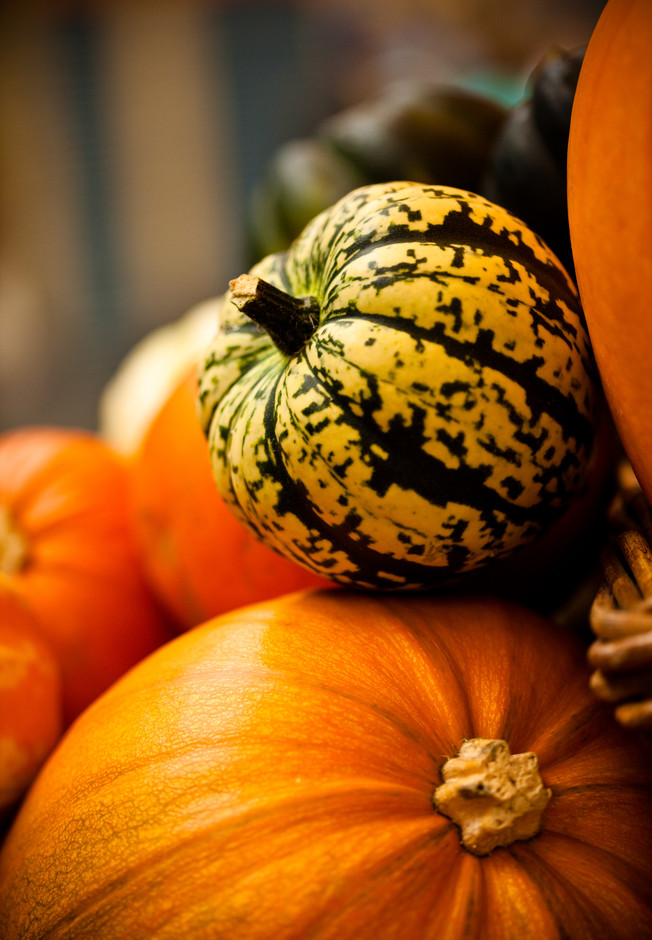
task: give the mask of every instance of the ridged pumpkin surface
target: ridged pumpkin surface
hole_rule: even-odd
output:
[[[652,795],[649,757],[590,691],[583,647],[528,610],[491,601],[363,594],[332,590],[294,595],[228,614],[184,634],[142,662],[79,718],[32,787],[0,854],[0,937],[9,940],[416,940],[642,940],[652,935]],[[461,846],[458,827],[432,805],[444,762],[473,737],[504,739],[514,753],[535,752],[544,785],[552,791],[537,835],[478,858]]]
[[[68,725],[93,700],[128,669],[172,636],[172,627],[146,584],[132,527],[129,490],[130,480],[126,462],[93,433],[58,427],[24,427],[0,434],[0,574],[35,616],[38,627],[56,657],[61,674],[64,727]]]
[[[4,818],[17,804],[32,781],[45,759],[57,743],[63,731],[61,678],[57,661],[53,652],[39,631],[35,617],[11,587],[8,577],[0,573],[0,827]]]
[[[554,255],[518,219],[482,198],[459,190],[401,182],[360,188],[314,220],[287,253],[268,256],[250,272],[297,298],[312,297],[319,303],[319,324],[299,350],[288,355],[226,295],[221,329],[208,354],[200,380],[200,405],[218,489],[240,518],[273,548],[333,580],[365,587],[404,588],[429,586],[506,554],[548,528],[581,491],[593,442],[595,397],[591,355],[575,288]]]

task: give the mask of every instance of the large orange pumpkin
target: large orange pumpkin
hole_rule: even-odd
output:
[[[487,599],[442,599],[351,594],[338,589],[296,594],[224,615],[179,637],[141,663],[82,715],[45,766],[23,804],[0,855],[0,935],[6,940],[55,937],[59,940],[159,940],[187,938],[243,940],[442,940],[630,940],[652,936],[652,767],[636,739],[628,737],[588,689],[584,650],[543,619],[522,608]],[[494,835],[498,846],[491,851],[471,834],[470,806],[478,816],[482,836]],[[521,833],[503,826],[521,806]],[[488,772],[503,760],[507,776]],[[515,790],[525,766],[528,786]],[[467,849],[459,840],[463,814]]]
[[[129,476],[125,462],[93,434],[60,428],[25,427],[0,435],[0,570],[32,610],[59,663],[63,688],[64,721],[66,725],[92,700],[127,669],[171,636],[170,626],[144,580],[132,531],[129,504]]]
[[[27,789],[40,767],[59,739],[63,730],[60,676],[57,661],[50,647],[39,633],[35,618],[10,585],[7,578],[0,574],[0,821],[16,805]]]
[[[197,373],[193,369],[172,393],[153,420],[133,461],[133,498],[135,526],[145,569],[152,588],[183,628],[188,628],[222,612],[300,588],[325,584],[324,580],[283,558],[253,537],[233,515],[220,496],[213,480],[207,443],[200,426],[196,408]]]
[[[611,410],[625,449],[648,498],[652,500],[652,369],[650,363],[652,336],[650,301],[652,294],[652,55],[652,3],[648,0],[609,0],[591,37],[581,70],[573,107],[568,154],[568,199],[571,240],[580,294],[595,355]]]

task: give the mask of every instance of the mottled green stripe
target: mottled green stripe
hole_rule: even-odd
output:
[[[543,357],[533,356],[523,363],[495,349],[493,342],[495,335],[493,330],[478,330],[478,339],[472,342],[455,339],[441,321],[434,323],[431,329],[420,327],[412,321],[396,315],[390,316],[366,313],[350,307],[339,316],[353,317],[386,327],[390,330],[403,332],[415,339],[434,344],[444,349],[447,355],[462,362],[472,358],[485,367],[499,372],[518,384],[526,394],[526,400],[535,420],[545,413],[554,419],[562,429],[565,440],[573,439],[577,444],[590,452],[592,448],[594,435],[592,423],[580,409],[573,396],[565,395],[556,387],[538,377],[537,369],[544,361]]]

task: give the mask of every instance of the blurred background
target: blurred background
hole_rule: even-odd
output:
[[[586,43],[603,7],[601,0],[404,0],[400,4],[371,0],[150,0],[4,2],[0,16],[0,431],[26,424],[50,423],[95,429],[100,391],[133,345],[152,330],[174,321],[195,305],[224,291],[229,280],[247,268],[246,207],[276,150],[285,141],[312,134],[319,121],[372,95],[389,83],[409,79],[435,80],[479,90],[510,106],[522,98],[530,71],[553,44],[568,48]]]

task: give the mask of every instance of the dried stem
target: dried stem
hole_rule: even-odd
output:
[[[615,709],[615,717],[623,726],[646,731],[652,729],[652,552],[649,541],[652,528],[650,507],[628,466],[624,464],[620,472],[620,492],[613,520],[621,520],[625,527],[605,550],[602,560],[603,580],[591,607],[590,622],[597,639],[588,649],[588,660],[595,670],[590,679],[590,686],[599,699],[619,706]]]
[[[0,573],[11,576],[16,574],[26,565],[28,554],[28,546],[24,537],[13,521],[7,506],[0,503]]]
[[[476,855],[485,855],[500,846],[507,846],[518,840],[528,839],[537,834],[541,826],[543,812],[551,796],[551,790],[544,787],[539,773],[537,756],[531,752],[512,755],[506,741],[477,738],[468,740],[462,744],[458,756],[447,761],[441,770],[444,782],[435,792],[433,800],[438,811],[447,816],[460,828],[463,846]]]
[[[292,356],[301,350],[313,334],[319,322],[320,308],[317,299],[311,296],[295,297],[283,291],[260,278],[250,274],[244,274],[230,282],[231,298],[234,304],[251,319],[265,329],[279,350],[287,356]]]

